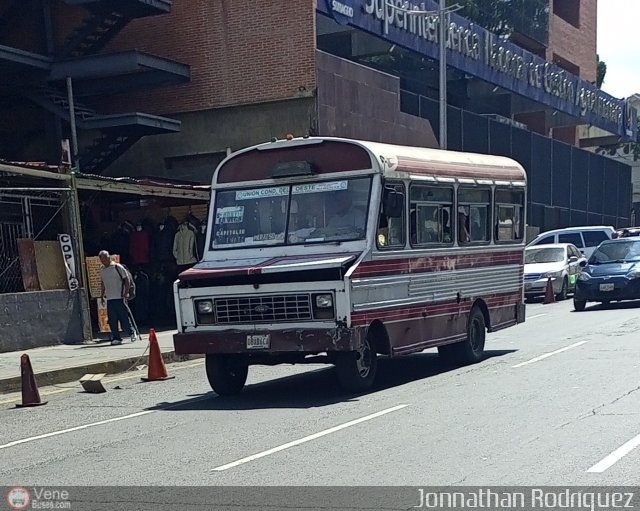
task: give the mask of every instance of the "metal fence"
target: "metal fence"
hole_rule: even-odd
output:
[[[18,245],[18,239],[31,239],[39,241],[57,240],[57,233],[62,232],[63,217],[68,198],[64,192],[39,192],[35,189],[27,193],[0,191],[0,293],[11,293],[25,291],[24,287]]]
[[[528,173],[528,223],[543,230],[584,225],[611,225],[619,228],[629,226],[631,221],[632,199],[631,167],[622,163],[538,134],[480,115],[449,106],[447,110],[447,127],[448,149],[453,150],[507,156],[519,162]],[[433,127],[439,125],[439,112],[438,101],[403,90],[401,94],[401,107],[403,112],[429,119]]]

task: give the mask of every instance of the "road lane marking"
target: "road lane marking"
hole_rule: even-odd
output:
[[[581,341],[565,347],[543,355],[534,358],[525,362],[512,366],[514,368],[518,368],[529,364],[534,363],[547,358],[554,355],[582,345],[589,341]]]
[[[602,473],[612,466],[637,447],[640,446],[640,434],[627,442],[586,471],[588,472],[595,473]]]
[[[380,411],[366,416],[322,431],[302,438],[276,447],[238,460],[212,469],[212,471],[223,471],[255,460],[281,451],[316,439],[355,425],[393,412],[404,408],[409,405],[403,404]]]
[[[0,445],[0,449],[4,449],[25,443],[47,438],[64,434],[85,429],[92,427],[133,418],[149,414],[155,412],[155,410],[148,410],[124,416],[105,420],[61,430],[48,433],[36,436],[18,440],[2,445]]]
[[[540,317],[545,316],[548,314],[546,313],[542,313],[540,314],[536,314],[538,315],[531,316],[528,318],[525,319],[532,319]]]
[[[108,419],[61,430],[43,434],[14,441],[8,443],[0,446],[0,450],[16,446],[22,444],[61,435],[93,427],[143,416],[160,411],[182,406],[196,402],[210,399],[210,397],[206,396],[204,397],[196,398],[189,400],[151,410],[146,410],[123,416]]]
[[[40,392],[40,397],[58,394],[81,388],[80,383],[76,383],[71,386],[49,391]],[[137,370],[135,374],[127,376],[122,376],[106,379],[102,382],[105,384],[132,379],[138,379],[141,375]],[[178,371],[176,370],[188,369],[200,366],[204,364],[204,361],[200,361],[193,364],[185,365],[181,365],[174,367],[169,366],[173,370]],[[0,401],[0,405],[15,403],[21,401],[21,397],[16,397],[4,401]]]

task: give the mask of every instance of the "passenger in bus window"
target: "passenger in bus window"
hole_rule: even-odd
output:
[[[498,221],[496,227],[496,239],[499,241],[510,241],[516,239],[514,235],[514,224],[513,220],[514,208],[512,207],[498,206]]]
[[[442,208],[442,221],[443,243],[451,243],[452,241],[450,221],[450,215],[448,206],[447,207]]]
[[[463,243],[467,243],[471,241],[469,233],[469,223],[468,206],[460,206],[458,209],[458,236],[459,242]]]
[[[365,224],[365,216],[362,210],[353,207],[351,191],[340,191],[335,193],[333,198],[335,199],[334,212],[327,223],[327,228],[333,229],[350,228],[362,229]]]

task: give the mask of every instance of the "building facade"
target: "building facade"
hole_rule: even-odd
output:
[[[216,166],[229,152],[290,133],[332,135],[432,147],[439,147],[438,28],[437,3],[431,0],[299,0],[295,2],[181,0],[171,5],[165,0],[120,2],[148,6],[132,15],[98,45],[69,49],[92,37],[73,35],[98,13],[106,20],[113,1],[85,0],[39,1],[51,13],[47,40],[22,49],[55,60],[47,80],[72,74],[78,103],[106,119],[81,121],[80,154],[97,155],[99,161],[80,157],[80,169],[112,176],[154,176],[208,184]],[[529,218],[532,225],[542,229],[589,223],[628,224],[631,210],[631,176],[629,167],[579,148],[601,143],[601,137],[591,143],[580,126],[597,126],[608,136],[628,139],[636,135],[624,102],[596,90],[596,0],[517,0],[498,2],[476,0],[447,16],[447,149],[501,154],[517,159],[530,173]],[[52,126],[31,145],[12,152],[7,142],[0,155],[14,159],[56,159],[60,138],[69,138],[67,104],[58,104],[59,127]],[[148,117],[126,117],[136,128],[113,155],[99,159],[104,151],[94,147],[97,130],[107,131],[118,141],[126,126],[113,126],[113,118],[122,121],[122,112],[145,112]],[[119,63],[120,74],[105,70],[104,63],[133,52],[138,58],[136,66]],[[51,117],[42,100],[27,107]],[[34,27],[42,25],[42,10],[33,8]],[[73,59],[62,67],[56,62],[67,54]],[[11,44],[23,44],[17,29]],[[114,142],[102,141],[102,148],[113,148]]]

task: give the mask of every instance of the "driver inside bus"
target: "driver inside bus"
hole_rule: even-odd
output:
[[[352,197],[350,191],[342,190],[332,194],[332,203],[328,205],[335,211],[327,223],[327,229],[337,230],[350,228],[356,230],[356,229],[363,230],[365,223],[365,216],[363,211],[354,207]]]

